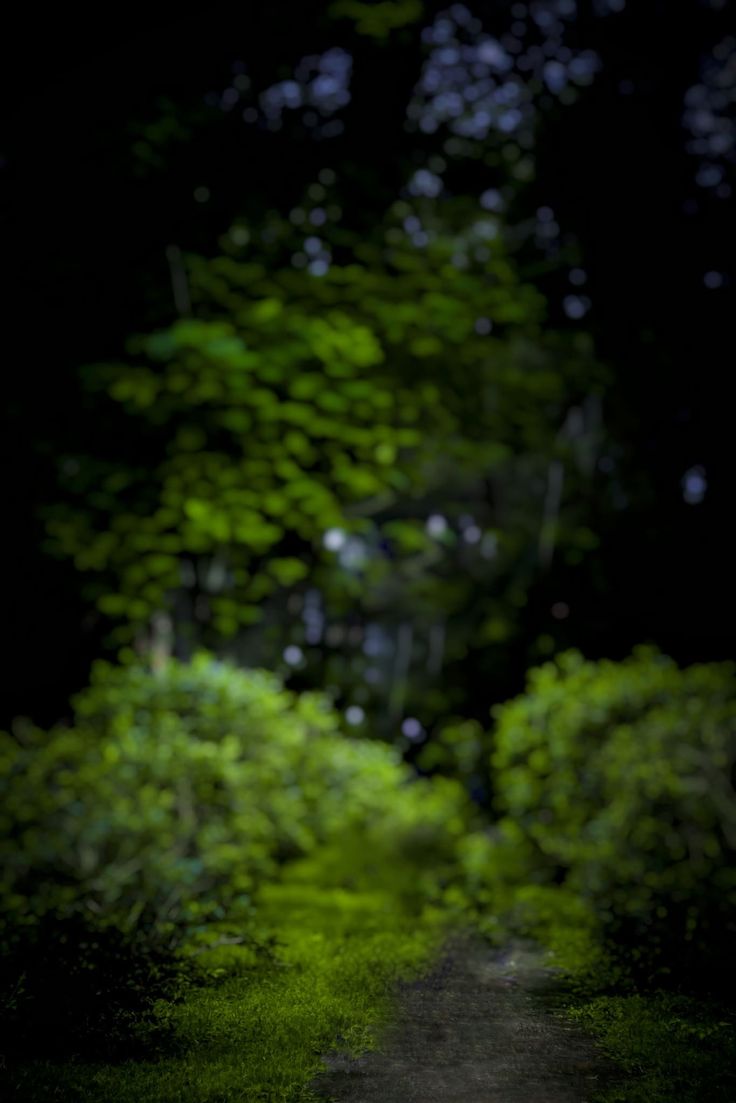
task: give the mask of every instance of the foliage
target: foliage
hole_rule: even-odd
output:
[[[6,1045],[15,1052],[66,1055],[85,1052],[112,1058],[165,1042],[167,1031],[154,1013],[157,999],[177,1000],[189,989],[195,974],[179,953],[175,937],[146,914],[136,923],[123,927],[118,916],[90,911],[82,901],[38,914],[17,912],[22,906],[18,898],[2,901],[7,910],[0,931],[0,1021]]]
[[[69,953],[79,952],[82,968],[104,973],[108,942],[119,935],[120,948],[108,958],[120,958],[127,944],[139,955],[196,951],[225,932],[246,937],[251,928],[252,895],[288,859],[329,854],[329,877],[338,884],[361,877],[376,884],[384,867],[406,897],[431,892],[464,827],[466,812],[460,787],[412,780],[412,772],[388,746],[343,737],[325,699],[312,695],[293,696],[265,671],[243,672],[202,655],[191,665],[172,663],[156,675],[139,668],[97,665],[91,686],[75,699],[75,725],[45,734],[30,727],[2,737],[0,766],[2,806],[2,948],[4,960],[32,958],[46,933],[56,939],[60,923],[69,933]],[[94,991],[92,1004],[101,1002],[104,991]],[[118,983],[111,979],[96,986],[103,990]],[[33,1003],[36,991],[21,997]]]
[[[545,303],[533,287],[520,281],[491,217],[479,218],[474,206],[458,201],[421,252],[400,228],[400,204],[388,215],[391,248],[345,240],[345,259],[320,275],[261,261],[225,236],[222,256],[188,259],[189,290],[195,315],[129,343],[128,360],[86,368],[84,384],[102,427],[88,454],[67,455],[61,464],[63,493],[46,514],[50,545],[59,555],[72,557],[100,614],[117,626],[111,636],[126,660],[168,634],[178,656],[201,644],[254,665],[278,666],[288,645],[301,648],[306,685],[337,685],[348,703],[360,703],[381,735],[394,737],[403,712],[424,703],[422,719],[427,728],[445,713],[465,709],[462,666],[469,650],[501,666],[524,629],[521,609],[556,544],[576,563],[598,542],[580,515],[599,427],[581,434],[581,411],[604,387],[604,378],[583,335],[568,337],[542,329]],[[386,653],[378,662],[363,653],[364,632],[374,624],[393,639],[409,621],[414,625],[405,675]],[[300,614],[308,591],[316,592],[337,641],[337,654],[326,630],[316,637]],[[548,508],[551,471],[566,471],[566,500]],[[461,271],[452,264],[456,251],[483,243],[483,251]],[[447,680],[436,677],[446,665],[454,671]]]
[[[701,664],[682,670],[671,660],[650,649],[640,649],[623,663],[588,662],[572,651],[530,673],[527,694],[494,709],[496,728],[493,761],[498,808],[509,818],[506,830],[532,849],[538,873],[549,881],[560,881],[591,903],[606,933],[622,944],[628,963],[638,970],[668,972],[676,965],[682,975],[703,973],[708,965],[723,977],[721,954],[732,938],[736,899],[736,804],[733,799],[733,772],[736,755],[736,696],[731,664]]]
[[[354,22],[357,33],[373,38],[384,39],[395,31],[417,22],[423,14],[423,0],[379,0],[367,3],[356,0],[333,0],[329,8],[329,14],[332,18],[350,20]]]
[[[618,996],[603,995],[567,1009],[572,1022],[591,1031],[598,1042],[628,1075],[624,1081],[601,1091],[595,1097],[596,1103],[699,1103],[705,1099],[718,1103],[729,1103],[736,1088],[734,1070],[736,1066],[735,1025],[733,1011],[717,1004],[665,993]]]
[[[372,271],[357,265],[334,267],[322,280],[292,270],[274,274],[225,256],[192,264],[192,291],[199,315],[130,343],[132,362],[88,368],[86,375],[92,395],[123,410],[137,439],[134,452],[71,466],[67,480],[81,511],[52,510],[48,528],[58,550],[72,555],[81,572],[107,572],[117,590],[97,594],[100,611],[134,625],[146,622],[183,585],[207,595],[192,615],[209,622],[221,639],[258,617],[258,605],[279,586],[291,586],[307,573],[305,558],[329,527],[350,527],[350,504],[394,501],[399,491],[419,492],[426,481],[418,477],[441,439],[461,455],[474,445],[475,460],[491,463],[505,454],[499,435],[513,408],[517,423],[531,412],[532,393],[553,402],[560,388],[555,372],[544,366],[522,379],[509,363],[502,345],[473,334],[474,319],[491,308],[501,325],[539,311],[530,289],[518,289],[506,262],[496,258],[486,278],[456,275],[445,291],[447,258],[440,253],[428,269],[406,261],[408,271]],[[486,400],[496,433],[462,422],[488,374]],[[448,388],[443,364],[449,354],[464,364]],[[182,580],[182,558],[191,563]],[[218,561],[202,580],[211,557]]]
[[[484,784],[487,773],[486,761],[488,742],[487,734],[477,721],[456,717],[452,717],[434,732],[431,741],[422,747],[416,758],[417,765],[432,776],[456,777],[462,781],[471,795],[480,797],[485,795]]]
[[[82,572],[110,569],[119,590],[98,595],[99,609],[135,625],[146,622],[182,584],[183,559],[200,567],[200,577],[183,581],[204,596],[193,616],[211,621],[217,634],[226,637],[257,617],[258,604],[278,586],[292,584],[305,575],[304,551],[324,530],[344,522],[343,501],[386,491],[397,478],[393,463],[399,449],[416,442],[416,410],[408,395],[393,391],[384,380],[366,378],[384,357],[372,333],[341,311],[322,318],[273,298],[254,303],[243,298],[240,316],[227,321],[185,320],[138,343],[143,362],[134,366],[102,369],[91,377],[94,387],[106,383],[110,396],[141,426],[142,445],[150,448],[152,471],[112,464],[97,491],[88,497],[87,512],[74,520],[51,522],[51,530]],[[215,560],[204,581],[201,576],[204,556]],[[117,495],[125,488],[127,509],[119,511]]]
[[[586,572],[553,573],[555,592],[534,616],[524,603],[543,514],[545,462],[520,456],[517,472],[495,469],[493,493],[502,497],[477,522],[497,556],[482,563],[483,540],[470,544],[451,517],[452,540],[401,566],[405,605],[422,602],[422,620],[448,625],[448,675],[439,712],[485,708],[479,684],[514,692],[539,635],[538,658],[560,645],[626,647],[650,630],[642,621],[643,597],[676,653],[723,654],[723,642],[708,611],[726,596],[728,495],[713,478],[727,433],[697,433],[713,413],[717,378],[690,371],[691,363],[713,364],[731,319],[728,265],[718,261],[729,180],[693,189],[672,118],[704,119],[715,73],[728,74],[727,9],[691,0],[667,23],[684,64],[642,83],[626,42],[637,41],[651,55],[662,33],[662,14],[646,5],[568,5],[553,20],[528,4],[522,17],[510,2],[481,8],[340,0],[318,13],[304,3],[285,26],[272,5],[247,5],[230,19],[168,22],[162,49],[154,25],[99,59],[99,80],[108,90],[104,109],[76,83],[72,61],[62,82],[41,79],[38,95],[63,112],[68,126],[45,134],[67,169],[49,183],[36,130],[46,116],[27,101],[6,153],[15,169],[7,181],[17,211],[7,255],[44,382],[41,404],[38,372],[11,372],[10,450],[15,457],[15,575],[25,580],[11,591],[19,624],[12,680],[17,711],[58,710],[101,643],[91,606],[104,597],[126,617],[158,594],[154,577],[119,587],[120,555],[111,571],[68,569],[41,556],[33,518],[37,502],[53,502],[65,518],[55,479],[59,469],[76,508],[80,493],[93,517],[66,546],[71,556],[93,545],[114,504],[149,523],[158,505],[139,502],[140,480],[158,470],[163,449],[147,448],[141,418],[113,418],[106,401],[79,393],[73,368],[82,361],[120,357],[128,369],[149,363],[140,353],[121,356],[127,334],[168,328],[174,307],[187,313],[186,274],[178,252],[236,255],[273,273],[308,265],[319,248],[315,270],[375,264],[359,247],[413,255],[415,267],[431,269],[437,233],[454,238],[445,283],[475,275],[498,245],[481,234],[503,236],[526,278],[550,303],[543,339],[552,327],[595,336],[598,349],[618,361],[613,399],[606,403],[607,424],[617,423],[618,448],[602,450],[596,501],[610,488],[617,504],[607,517],[611,540],[588,499],[578,526],[565,523],[578,493],[567,464],[558,560],[586,551],[581,542],[596,539],[597,607],[589,608]],[[217,635],[264,606],[255,598],[206,610],[223,571],[218,555],[183,555],[179,625],[193,619]],[[339,108],[318,121],[311,99],[316,55],[339,46],[353,63]],[[361,682],[356,664],[324,649],[307,671],[316,685],[328,664],[349,695]],[[692,464],[706,468],[706,508],[683,503],[677,484]],[[270,117],[263,107],[288,76],[301,106]],[[428,699],[420,645],[407,685],[412,709]],[[390,562],[380,562],[379,612],[391,612]],[[30,672],[41,647],[46,654],[43,704]],[[455,235],[451,211],[460,201],[475,232]],[[553,622],[548,609],[561,595],[573,611],[566,623]],[[486,320],[495,336],[506,332],[490,299]],[[625,96],[607,95],[606,72],[627,85]],[[703,178],[729,171],[724,158],[703,166]],[[447,493],[431,508],[464,507],[459,495]],[[474,587],[452,584],[470,560]],[[79,611],[80,590],[93,578],[90,608]],[[89,190],[89,149],[96,149],[96,188]],[[55,629],[46,619],[50,595],[61,612]],[[665,259],[673,234],[680,243],[677,266]],[[281,637],[302,628],[296,616],[280,626]],[[82,39],[66,26],[70,58]],[[552,425],[556,415],[539,404],[540,424]],[[126,545],[132,534],[112,530],[111,543]],[[357,584],[332,572],[340,593]],[[414,11],[420,22],[390,31]],[[40,25],[32,35],[37,55],[45,33]],[[471,133],[478,115],[487,117],[480,137]],[[660,202],[678,180],[678,200]],[[507,507],[512,486],[520,489],[513,511]],[[679,211],[694,231],[682,237]],[[44,237],[47,223],[58,227],[53,242]],[[593,208],[579,197],[606,196]],[[472,686],[462,672],[479,667]],[[328,282],[309,273],[314,290]],[[59,590],[75,600],[56,604]],[[512,670],[513,685],[497,674]]]

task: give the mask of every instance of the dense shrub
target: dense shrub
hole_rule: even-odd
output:
[[[440,869],[463,829],[464,805],[459,786],[416,780],[391,747],[344,736],[326,700],[314,694],[293,695],[267,672],[246,671],[201,655],[191,664],[172,663],[158,675],[139,668],[97,665],[91,685],[74,700],[74,724],[46,734],[27,725],[0,737],[0,943],[5,958],[36,960],[46,931],[70,930],[67,944],[99,972],[101,959],[121,961],[128,947],[137,959],[166,950],[172,958],[219,922],[246,926],[258,886],[276,876],[279,864],[290,859],[330,855],[328,877],[346,879],[363,869],[387,867],[416,893],[429,887],[420,867]],[[114,955],[100,949],[111,945],[111,928],[123,938]],[[29,974],[9,986],[23,998]],[[106,992],[118,982],[100,982]]]
[[[171,1001],[186,991],[195,978],[193,970],[178,953],[174,938],[155,924],[142,921],[123,930],[114,919],[94,914],[80,907],[31,917],[21,926],[6,915],[0,954],[0,1027],[8,1051],[39,1051],[68,1055],[75,1052],[111,1056],[136,1050],[137,1043],[145,1041],[146,1049],[164,1039],[165,1031],[155,1017],[156,1002],[163,997]]]
[[[702,664],[683,669],[654,650],[641,648],[624,662],[588,662],[572,651],[530,673],[527,693],[495,709],[495,750],[492,758],[499,809],[507,819],[507,835],[516,835],[546,880],[565,883],[593,906],[606,931],[625,949],[630,962],[647,970],[704,969],[709,960],[721,971],[736,928],[736,801],[733,782],[736,759],[736,678],[731,664]]]

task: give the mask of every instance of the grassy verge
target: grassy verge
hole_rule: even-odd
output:
[[[736,1096],[736,1016],[715,1004],[688,997],[659,992],[597,997],[570,1007],[567,1012],[573,1020],[593,1033],[600,1045],[628,1074],[626,1084],[599,1093],[596,1103],[730,1103]]]
[[[370,1047],[377,1027],[390,1011],[392,989],[397,980],[416,974],[427,964],[442,937],[441,920],[434,913],[420,917],[390,894],[315,888],[293,881],[265,890],[261,903],[263,924],[277,940],[274,960],[258,963],[247,948],[227,945],[207,952],[202,963],[212,982],[193,990],[182,1003],[159,1003],[153,1027],[166,1027],[167,1047],[155,1058],[108,1064],[88,1062],[35,1062],[9,1068],[12,1097],[28,1103],[44,1101],[107,1103],[307,1103],[315,1098],[308,1085],[321,1068],[321,1056],[334,1047],[357,1052]]]
[[[506,903],[507,921],[513,932],[528,935],[549,949],[551,961],[562,970],[566,981],[563,997],[563,1011],[573,1022],[590,1033],[624,1073],[621,1083],[600,1090],[593,1103],[729,1103],[736,1098],[736,1010],[708,997],[639,988],[613,964],[602,949],[593,920],[580,901],[560,889],[529,887],[515,890],[512,904]],[[496,942],[509,936],[505,923],[490,919],[487,932]]]

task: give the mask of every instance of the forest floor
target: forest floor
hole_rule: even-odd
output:
[[[731,1008],[699,997],[662,992],[614,992],[576,987],[571,950],[566,965],[559,940],[556,949],[510,940],[501,950],[478,933],[449,933],[444,912],[406,910],[390,893],[328,889],[297,880],[264,889],[259,910],[264,930],[276,935],[274,958],[258,956],[246,946],[224,945],[200,956],[209,977],[179,1001],[160,1001],[139,1026],[142,1049],[112,1059],[88,1053],[26,1056],[0,1050],[0,1097],[29,1103],[346,1103],[731,1103],[736,1097],[736,1017]]]
[[[459,935],[450,942],[435,969],[422,979],[402,984],[396,1016],[379,1040],[378,1049],[356,1058],[343,1054],[326,1055],[328,1071],[311,1084],[317,1097],[342,1103],[587,1103],[602,1089],[621,1079],[621,1071],[602,1055],[590,1038],[563,1015],[560,1005],[560,988],[555,971],[545,966],[542,951],[523,944],[495,950],[477,936]]]

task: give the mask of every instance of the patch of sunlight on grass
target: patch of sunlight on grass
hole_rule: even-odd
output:
[[[182,1004],[160,1003],[157,1015],[172,1029],[172,1049],[157,1059],[106,1064],[37,1062],[17,1069],[13,1089],[23,1103],[82,1100],[91,1103],[302,1103],[315,1099],[308,1086],[322,1067],[321,1056],[335,1047],[357,1053],[372,1046],[376,1030],[390,1010],[392,989],[397,981],[417,974],[431,959],[443,936],[439,912],[412,913],[388,894],[326,889],[286,882],[263,891],[261,921],[276,940],[274,960],[254,966],[247,952],[228,945],[207,952],[206,968],[212,973],[221,968],[225,976],[205,987],[195,989]]]

